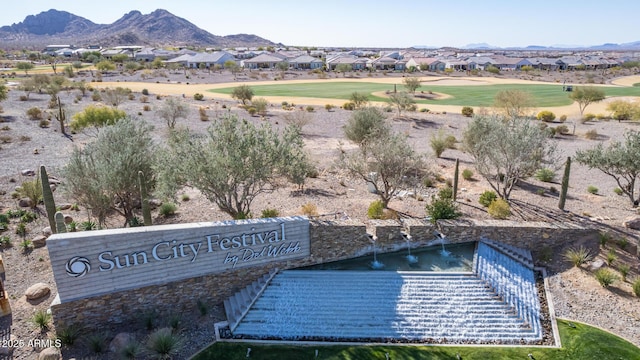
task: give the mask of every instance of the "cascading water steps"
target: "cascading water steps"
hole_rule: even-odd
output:
[[[540,310],[533,272],[526,261],[521,262],[514,258],[514,253],[526,260],[526,254],[520,254],[517,249],[507,249],[513,253],[508,255],[492,245],[479,243],[474,272],[462,273],[334,270],[286,270],[275,275],[232,332],[234,336],[243,338],[297,340],[303,339],[352,340],[372,339],[376,340],[393,338],[410,341],[443,340],[450,342],[490,342],[495,341],[508,343],[533,342],[541,339]]]

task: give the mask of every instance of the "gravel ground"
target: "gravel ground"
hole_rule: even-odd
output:
[[[376,197],[366,191],[364,183],[346,176],[334,166],[340,142],[349,148],[340,129],[351,113],[338,109],[328,112],[318,105],[311,122],[304,130],[306,148],[319,169],[319,177],[309,180],[304,193],[297,192],[294,187],[286,186],[258,198],[253,205],[254,213],[266,208],[276,208],[282,216],[300,214],[302,205],[309,203],[316,205],[320,214],[343,213],[351,218],[366,221],[366,208]],[[13,90],[3,104],[3,122],[0,126],[0,212],[17,207],[16,201],[9,196],[22,182],[33,178],[21,175],[22,170],[35,168],[45,163],[51,176],[58,176],[74,146],[81,146],[94,138],[90,134],[74,134],[71,139],[62,135],[53,122],[49,128],[39,128],[39,121],[27,120],[25,110],[36,106],[46,110],[49,97],[43,94],[31,94],[29,101],[18,101],[21,91]],[[519,210],[512,220],[538,220],[576,222],[608,230],[629,239],[635,245],[639,234],[620,228],[621,220],[634,213],[625,199],[612,193],[616,185],[614,180],[595,170],[590,170],[573,162],[566,213],[555,211],[558,197],[547,190],[543,196],[537,194],[537,189],[561,188],[558,182],[562,170],[558,168],[556,183],[550,184],[529,179],[513,192],[514,207]],[[567,317],[605,328],[640,345],[640,316],[637,299],[631,295],[630,283],[618,281],[609,289],[601,288],[585,265],[584,269],[569,268],[561,255],[564,248],[579,243],[584,239],[568,239],[568,243],[554,250],[550,259],[541,263],[549,269],[551,292],[557,316]],[[37,304],[26,302],[23,291],[34,283],[43,282],[51,286],[52,294],[56,291],[46,248],[37,249],[25,255],[17,244],[22,240],[14,234],[16,223],[5,234],[12,238],[14,247],[1,249],[6,271],[5,288],[9,294],[13,315],[2,319],[18,339],[47,338],[51,333],[39,333],[28,320],[37,309],[46,309],[53,299],[53,295]],[[413,113],[404,118],[392,120],[395,130],[408,134],[409,140],[418,152],[423,154],[432,171],[446,178],[452,178],[455,159],[460,157],[462,169],[474,169],[469,156],[457,149],[446,150],[441,158],[435,160],[429,146],[429,138],[439,130],[460,139],[469,119],[456,114],[430,113]],[[637,129],[636,123],[600,122],[585,124],[569,119],[568,124],[571,129],[575,122],[575,135],[555,139],[564,157],[572,155],[579,149],[588,148],[598,143],[620,138],[627,129]],[[213,339],[213,322],[223,319],[221,304],[210,304],[208,315],[184,314],[184,324],[185,352],[178,358],[185,358]],[[180,204],[177,215],[168,220],[155,215],[155,224],[224,220],[229,219],[195,189],[184,189],[191,199]],[[197,108],[204,105],[211,118],[228,111],[235,112],[244,118],[247,114],[238,108],[235,102],[220,98],[209,98],[200,102],[185,98],[194,107],[188,119],[180,122],[197,131],[204,131],[211,123],[199,120]],[[490,187],[477,176],[472,181],[461,180],[460,207],[465,217],[489,218],[477,202],[479,194]],[[139,93],[135,93],[135,99],[122,104],[120,108],[155,125],[154,137],[160,142],[166,137],[166,125],[154,115],[161,102],[153,92],[149,97],[150,112],[143,111]],[[424,217],[424,201],[438,190],[431,188],[414,188],[420,196],[392,199],[390,207],[409,216]],[[618,250],[618,263],[627,262],[631,267],[630,280],[639,275],[639,264],[633,244],[625,251]],[[74,105],[75,92],[60,92],[61,100],[67,105],[68,117],[92,102],[88,95]],[[255,122],[266,121],[278,128],[285,126],[284,111],[275,103],[265,119],[251,118]],[[189,80],[195,83],[234,81],[230,75],[202,74]],[[83,343],[64,352],[65,359],[86,356],[87,346]],[[14,350],[14,359],[32,359],[37,349],[26,347]],[[34,238],[46,225],[45,220],[41,218],[28,227],[27,238]],[[600,135],[597,140],[587,140],[581,135],[594,128]],[[57,204],[73,201],[60,190],[55,193]],[[78,223],[87,219],[87,212],[69,212]],[[104,81],[132,82],[137,77],[117,76]],[[597,185],[600,195],[588,195],[585,188],[590,185]],[[587,242],[602,259],[610,248],[602,250]],[[171,74],[172,82],[184,81],[184,74]],[[121,226],[122,219],[114,218],[109,220],[112,227]],[[105,329],[112,336],[123,329]],[[146,333],[139,330],[138,338],[143,339]],[[151,85],[159,79],[151,79]]]

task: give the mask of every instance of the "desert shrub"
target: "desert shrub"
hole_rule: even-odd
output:
[[[552,182],[555,176],[555,172],[551,169],[547,168],[543,168],[538,170],[535,174],[536,179],[543,182]]]
[[[142,357],[144,354],[144,350],[142,345],[134,340],[131,340],[128,342],[118,350],[117,355],[119,359],[136,359]]]
[[[202,107],[200,107],[199,110],[199,116],[201,121],[208,121],[209,119],[209,117],[206,111],[206,108]]]
[[[474,113],[474,112],[473,108],[468,106],[464,106],[461,111],[461,114],[466,117],[472,117]]]
[[[565,125],[560,125],[556,127],[555,128],[555,132],[560,134],[565,135],[569,133],[569,128]]]
[[[306,107],[306,111],[309,112],[314,112],[315,110],[316,109],[312,106],[310,105]]]
[[[204,100],[204,95],[200,93],[195,93],[193,96],[194,100],[200,101]]]
[[[35,208],[42,200],[43,195],[42,191],[42,187],[39,175],[36,179],[23,182],[20,187],[18,191],[21,197],[25,197],[31,200],[31,208]]]
[[[106,352],[108,347],[107,344],[107,338],[106,334],[102,333],[95,333],[86,338],[87,345],[90,351],[96,354],[100,354]]]
[[[253,116],[257,113],[257,109],[255,107],[251,106],[247,108],[247,112],[252,116]]]
[[[43,118],[43,113],[41,109],[37,107],[32,107],[26,111],[26,113],[30,120],[39,120]]]
[[[591,129],[584,133],[585,138],[590,140],[594,140],[598,138],[598,135],[597,130],[593,129]]]
[[[621,196],[623,193],[622,189],[618,187],[617,187],[613,189],[614,193],[617,195]]]
[[[317,216],[318,214],[317,206],[315,204],[311,203],[307,203],[307,204],[302,205],[301,210],[302,214],[306,216]]]
[[[426,176],[428,177],[423,178],[423,183],[424,187],[429,188],[434,186],[434,182],[432,178],[430,176]]]
[[[342,107],[344,110],[348,110],[350,111],[354,110],[356,106],[355,105],[353,102],[345,102]]]
[[[599,235],[599,242],[601,247],[605,247],[608,241],[609,241],[613,238],[612,237],[608,232],[600,232]]]
[[[102,97],[98,91],[94,91],[91,96],[92,100],[97,102],[102,100]]]
[[[640,277],[639,277],[635,279],[632,285],[632,287],[634,294],[638,297],[640,297]]]
[[[151,111],[151,106],[149,105],[144,105],[143,108],[144,111]]]
[[[481,194],[479,199],[479,203],[485,207],[489,207],[491,203],[497,199],[498,198],[497,194],[494,191],[488,190],[486,191],[485,191]]]
[[[620,248],[620,249],[624,250],[628,247],[629,243],[628,239],[625,237],[621,237],[621,238],[617,240],[617,244]]]
[[[618,277],[614,272],[607,268],[599,268],[594,274],[596,278],[602,287],[606,288],[611,285],[617,280],[618,280]]]
[[[467,180],[471,180],[472,179],[474,174],[472,170],[468,169],[464,169],[462,172],[462,175],[463,179]]]
[[[69,346],[73,345],[80,335],[82,331],[81,327],[77,325],[71,325],[65,326],[56,327],[56,333],[57,337],[63,345]]]
[[[617,260],[617,256],[614,249],[610,249],[607,254],[606,257],[607,265],[610,266]]]
[[[564,115],[564,114],[560,116],[559,119],[560,122],[565,122],[567,119],[567,115]]]
[[[540,112],[539,112],[536,117],[539,120],[546,122],[552,122],[556,117],[554,113],[550,111],[545,110]]]
[[[140,101],[142,103],[147,103],[149,102],[149,98],[146,96],[141,96]]]
[[[575,266],[575,267],[579,267],[586,262],[590,261],[591,257],[590,251],[581,245],[579,248],[571,248],[567,250],[564,254],[564,258]]]
[[[596,186],[590,185],[587,188],[587,192],[591,194],[597,194],[599,190]]]
[[[371,203],[367,211],[368,218],[371,219],[381,219],[383,216],[384,211],[384,207],[382,201],[380,200],[376,200]]]
[[[39,127],[44,128],[48,128],[50,125],[50,121],[46,120],[43,119],[42,121],[41,119],[38,125]]]
[[[500,73],[500,69],[497,67],[490,65],[485,70],[490,73],[494,74],[498,74]]]
[[[276,209],[268,208],[261,211],[261,218],[274,218],[279,216],[279,211]]]
[[[150,334],[146,344],[147,348],[151,355],[159,359],[169,359],[178,354],[180,349],[181,343],[180,339],[175,333],[174,335],[171,328],[161,328]]]
[[[628,275],[630,270],[630,266],[627,264],[621,264],[618,269],[619,273],[620,271],[622,281],[626,281],[626,279]]]
[[[96,229],[97,227],[96,223],[92,221],[88,220],[87,221],[83,221],[80,225],[80,228],[84,231],[90,231]]]
[[[447,149],[456,149],[456,145],[454,145],[458,142],[455,136],[451,135],[447,135],[445,138],[445,142]]]
[[[0,246],[4,247],[2,248],[7,248],[12,247],[13,244],[12,243],[11,238],[7,235],[5,235],[0,237]],[[4,227],[6,230],[6,226],[2,226],[2,224],[0,224],[0,229],[2,229]]]
[[[176,205],[170,202],[166,202],[161,205],[159,209],[159,213],[165,217],[169,216],[174,215],[177,209]]]
[[[432,136],[430,140],[430,145],[435,154],[438,159],[447,148],[447,143],[446,138],[442,132],[438,132]]]
[[[19,97],[19,101],[27,101],[29,100],[28,96],[24,95],[20,95]]]
[[[587,113],[586,115],[585,113],[581,119],[581,122],[584,123],[594,120],[596,116],[595,115],[591,113]]]
[[[329,112],[330,111],[334,108],[334,105],[330,104],[325,104],[324,108]]]
[[[506,200],[500,198],[493,201],[488,207],[488,212],[493,218],[500,219],[504,219],[508,218],[511,214],[510,206]]]
[[[144,88],[142,91],[142,95],[148,96],[149,94],[149,93],[148,89]]]
[[[453,219],[457,218],[461,215],[458,209],[456,204],[451,197],[447,198],[432,196],[430,203],[425,206],[426,211],[429,217],[431,222],[435,224],[437,220],[444,219]]]
[[[36,326],[39,331],[44,332],[48,330],[51,322],[52,318],[51,314],[44,309],[40,309],[35,312],[30,319],[30,322]]]
[[[450,184],[446,184],[448,185],[442,188],[438,191],[438,197],[441,199],[452,199],[453,197],[453,189],[451,185]]]

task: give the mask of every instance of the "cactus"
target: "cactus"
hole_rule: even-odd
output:
[[[55,230],[56,228],[56,233],[66,233],[66,226],[64,216],[61,212],[56,212],[55,215],[55,219],[56,225]]]
[[[60,125],[62,134],[66,134],[65,129],[66,115],[66,111],[63,109],[61,101],[59,97],[60,96],[56,97],[56,101],[58,108],[58,112],[53,114],[55,118],[56,118]]]
[[[452,196],[454,201],[456,201],[457,195],[458,186],[459,176],[459,159],[456,159],[455,166],[454,178],[453,185],[453,189]]]
[[[152,220],[147,190],[144,174],[141,170],[138,173],[138,180],[140,188],[141,202],[143,217],[143,221],[145,226],[152,226]]]
[[[558,208],[562,210],[564,210],[564,209],[569,182],[570,171],[571,161],[571,157],[568,157],[566,162],[565,165],[565,169],[562,181],[560,197],[559,198]]]
[[[56,227],[55,216],[56,208],[54,199],[52,191],[50,186],[47,172],[45,166],[41,164],[40,169],[40,174],[42,189],[43,187],[42,194],[43,200],[45,207],[49,223],[52,233],[56,233]]]

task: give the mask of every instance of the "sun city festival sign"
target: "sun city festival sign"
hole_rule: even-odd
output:
[[[309,224],[307,219],[302,217],[281,218],[145,227],[73,233],[56,234],[46,240],[61,302],[66,302],[108,293],[158,284],[272,262],[309,257]]]

